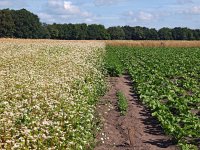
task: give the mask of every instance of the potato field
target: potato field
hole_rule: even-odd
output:
[[[184,149],[197,149],[197,145],[199,145],[200,135],[200,48],[145,48],[117,46],[107,46],[106,67],[109,73],[113,76],[119,76],[125,72],[130,74],[133,83],[133,87],[137,92],[141,101],[151,109],[152,115],[156,117],[167,134],[173,137],[176,142]]]

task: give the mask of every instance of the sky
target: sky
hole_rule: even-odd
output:
[[[177,27],[200,28],[200,0],[0,0],[0,9],[4,9],[6,8],[18,10],[24,8],[30,11],[39,16],[41,22],[48,23],[48,24],[55,23],[77,23],[98,24],[102,24],[106,27],[115,26],[123,26],[127,25],[132,26],[142,26],[159,29],[163,27],[168,27],[172,28]]]

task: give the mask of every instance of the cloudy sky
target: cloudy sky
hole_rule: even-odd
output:
[[[18,9],[25,8],[30,11],[38,15],[42,22],[51,23],[84,23],[93,24],[91,23],[102,24],[107,27],[120,25],[121,26],[128,25],[133,26],[137,26],[137,25],[156,28],[158,29],[162,27],[177,27],[175,26],[194,28],[200,28],[200,0],[0,0],[0,9],[8,8],[13,9]]]

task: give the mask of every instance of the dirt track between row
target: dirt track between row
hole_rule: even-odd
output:
[[[152,117],[150,111],[141,104],[137,96],[132,89],[132,84],[130,79],[128,75],[124,75],[120,77],[112,77],[108,78],[108,83],[110,86],[109,90],[106,94],[100,101],[97,110],[101,120],[102,124],[102,129],[100,133],[96,136],[97,144],[94,150],[176,150],[178,149],[173,142],[169,137],[165,135],[161,127],[158,123],[155,118]],[[128,113],[124,116],[120,116],[117,106],[117,102],[116,93],[119,90],[123,92],[126,97],[128,101]]]

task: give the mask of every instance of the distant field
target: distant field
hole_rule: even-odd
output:
[[[144,41],[140,40],[133,41],[129,40],[131,41],[123,40],[118,40],[110,41],[111,40],[107,41],[106,42],[107,45],[119,46],[123,46],[140,47],[200,47],[200,41],[173,41],[175,40],[170,41],[154,40],[156,41],[146,40],[147,41],[143,40]]]
[[[8,42],[23,43],[21,42],[28,43],[35,43],[39,42],[50,43],[56,43],[60,42],[63,43],[68,42],[66,43],[72,42],[70,43],[75,43],[78,41],[78,43],[89,43],[96,42],[100,43],[105,46],[105,45],[122,46],[140,47],[200,47],[200,40],[198,41],[185,41],[179,40],[181,41],[173,40],[134,40],[136,41],[132,40],[59,40],[43,39],[30,39],[32,40],[26,39],[18,39],[20,40],[9,38],[0,38],[0,41],[3,42]]]

